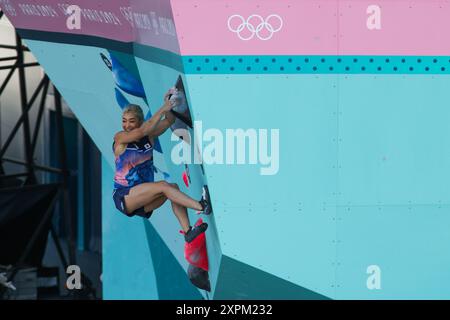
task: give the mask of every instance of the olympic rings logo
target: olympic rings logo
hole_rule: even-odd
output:
[[[283,20],[279,15],[275,14],[271,14],[265,19],[259,15],[254,14],[249,16],[246,20],[240,15],[236,14],[228,17],[228,28],[231,32],[236,33],[241,40],[246,41],[253,39],[255,35],[259,39],[265,41],[271,39],[276,32],[280,31],[283,26]],[[275,27],[271,24],[275,22]]]

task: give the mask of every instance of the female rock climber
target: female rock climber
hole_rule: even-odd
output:
[[[145,122],[142,110],[138,105],[130,104],[123,109],[122,122],[123,131],[118,132],[114,137],[113,149],[115,157],[116,171],[115,169],[113,199],[118,210],[130,217],[135,215],[149,218],[155,209],[163,205],[167,199],[171,201],[173,211],[181,226],[186,242],[190,243],[199,235],[207,230],[208,225],[204,223],[197,226],[191,227],[187,212],[187,208],[195,209],[206,214],[211,214],[211,207],[204,191],[200,201],[196,201],[180,191],[177,184],[169,183],[165,181],[154,181],[153,150],[155,138],[165,132],[176,120],[171,110],[175,105],[174,99],[170,99],[172,94],[177,92],[174,87],[166,93],[162,107],[149,119]]]

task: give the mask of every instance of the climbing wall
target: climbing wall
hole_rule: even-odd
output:
[[[0,2],[9,17],[103,154],[104,296],[109,299],[129,298],[284,299],[440,299],[448,297],[449,289],[443,283],[450,279],[449,226],[450,147],[448,141],[450,66],[449,1],[407,1],[251,0],[240,3],[222,0],[125,1],[75,1],[81,9],[81,29],[68,29],[68,21],[73,21],[75,13],[67,14],[55,2],[41,0],[42,4],[11,1]],[[182,179],[187,166],[174,163],[172,152],[181,142],[168,131],[159,139],[160,151],[155,155],[159,178],[175,182],[192,197],[199,199],[202,185],[209,185],[214,213],[203,218],[210,226],[206,234],[211,292],[198,290],[190,284],[185,273],[188,266],[183,253],[183,242],[168,203],[147,221],[140,218],[128,219],[115,210],[111,202],[113,159],[111,149],[112,137],[120,128],[120,113],[125,101],[140,104],[149,116],[157,110],[167,89],[175,84],[180,75],[183,81],[192,118],[196,124],[190,131],[204,160],[203,168],[197,163],[187,164],[191,182],[188,187]],[[247,154],[238,162],[239,149],[227,150],[227,130],[244,130]],[[191,221],[196,221],[195,212],[190,212]]]

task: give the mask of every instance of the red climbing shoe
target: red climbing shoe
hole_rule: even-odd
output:
[[[205,233],[202,233],[196,237],[191,243],[185,242],[185,258],[190,264],[202,269],[208,271],[209,266],[208,265],[208,260],[206,242],[206,238]],[[198,219],[195,225],[200,226],[204,224],[202,219]]]
[[[208,226],[208,224],[206,223],[202,223],[200,224],[195,226],[192,228],[191,226],[187,232],[182,232],[184,235],[185,240],[187,243],[191,243],[194,239],[207,230]]]

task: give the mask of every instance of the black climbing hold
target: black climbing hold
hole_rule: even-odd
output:
[[[211,289],[208,272],[202,269],[197,267],[190,264],[189,263],[188,272],[188,276],[192,284],[197,287],[201,289],[205,290],[209,292],[211,291]]]

